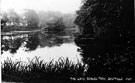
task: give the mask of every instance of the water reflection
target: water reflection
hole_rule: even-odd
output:
[[[23,44],[26,44],[24,45],[27,49],[27,51],[31,51],[37,49],[38,46],[42,48],[47,46],[48,47],[59,46],[64,43],[70,43],[74,42],[74,37],[68,36],[61,36],[53,34],[54,35],[50,34],[52,35],[47,35],[40,33],[33,33],[31,34],[26,34],[18,35],[12,36],[14,35],[10,36],[2,36],[2,44],[1,42],[2,48],[2,54],[4,50],[5,51],[10,51],[12,53],[16,53],[16,49],[17,51],[19,47]]]
[[[47,62],[51,61],[52,59],[57,60],[61,57],[66,58],[68,57],[70,61],[71,60],[74,61],[76,64],[79,60],[80,63],[82,57],[80,56],[80,52],[77,52],[77,49],[80,47],[78,47],[73,43],[69,44],[63,44],[59,46],[51,47],[39,48],[34,51],[25,52],[24,50],[26,49],[22,47],[18,49],[17,53],[13,54],[12,54],[9,52],[4,52],[2,55],[2,59],[4,60],[8,58],[6,57],[9,57],[13,60],[15,61],[16,60],[26,61],[27,63],[28,59],[32,59],[36,56],[41,58],[42,59],[43,59]]]
[[[76,63],[79,62],[81,62],[82,58],[80,55],[80,52],[76,51],[81,48],[77,47],[73,41],[74,41],[74,38],[69,36],[62,36],[52,35],[54,36],[45,35],[41,33],[33,33],[31,34],[27,34],[12,36],[2,36],[2,45],[2,61],[4,61],[8,57],[12,59],[13,61],[18,60],[24,61],[27,62],[29,58],[31,60],[36,56],[41,58],[39,59],[44,59],[44,61],[48,62],[52,60],[52,59],[57,60],[61,57],[66,58],[68,57],[69,59],[70,60]]]

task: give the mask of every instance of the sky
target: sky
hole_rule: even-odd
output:
[[[81,2],[83,0],[1,0],[1,11],[7,11],[9,9],[13,9],[17,12],[19,13],[20,12],[24,9],[33,9],[37,11],[60,11],[62,13],[73,13],[80,8]]]

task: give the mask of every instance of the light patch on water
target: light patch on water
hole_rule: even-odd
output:
[[[77,46],[73,43],[70,44],[62,44],[61,46],[49,47],[39,48],[34,51],[29,52],[25,52],[24,50],[25,49],[21,47],[21,49],[20,47],[18,51],[17,49],[17,53],[13,54],[12,54],[9,52],[4,52],[2,55],[2,62],[7,59],[7,57],[11,58],[11,60],[16,61],[16,60],[19,61],[17,60],[21,61],[19,60],[26,62],[28,62],[28,58],[30,60],[32,60],[35,56],[40,57],[40,60],[44,60],[46,62],[50,62],[53,58],[55,62],[56,61],[61,57],[65,58],[64,59],[68,58],[69,60],[74,62],[75,64],[79,62],[80,63],[82,63],[82,58],[80,54],[81,53],[76,50],[80,47]]]

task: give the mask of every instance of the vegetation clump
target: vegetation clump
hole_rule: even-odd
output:
[[[82,77],[83,75],[84,69],[84,65],[81,64],[83,63],[79,63],[75,64],[67,58],[66,59],[62,58],[62,57],[57,60],[59,61],[55,61],[53,60],[48,63],[43,61],[44,60],[41,60],[37,57],[34,58],[27,63],[20,61],[13,61],[9,58],[6,59],[2,64],[2,79],[3,81],[20,82],[32,82],[40,80],[43,81],[51,80],[56,81],[70,81],[70,77]]]

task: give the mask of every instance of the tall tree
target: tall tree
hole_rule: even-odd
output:
[[[91,46],[92,47],[91,50],[92,50],[95,48],[96,51],[94,52],[98,52],[95,54],[98,55],[97,53],[99,52],[99,54],[105,52],[111,51],[115,49],[117,50],[122,53],[123,52],[129,47],[133,49],[135,49],[134,41],[135,36],[134,19],[134,0],[83,0],[83,5],[82,5],[80,10],[78,12],[77,10],[77,15],[78,15],[75,21],[75,25],[76,24],[83,30],[81,36],[78,36],[81,38],[76,39],[76,41],[78,44],[83,43],[87,43],[87,48],[85,48],[86,51],[90,50],[88,46],[90,43],[92,41]],[[87,40],[80,42],[78,42],[82,40],[80,39],[85,39],[86,38]],[[132,55],[134,53],[132,50]],[[93,40],[89,40],[91,39],[95,39]],[[88,37],[89,39],[87,39]]]
[[[1,16],[1,28],[2,32],[4,28],[5,28],[6,24],[8,21],[9,20],[7,16],[7,13],[2,13]]]
[[[41,11],[38,13],[39,19],[39,25],[37,26],[41,27],[45,27],[47,22],[49,22],[56,19],[63,16],[62,15],[60,12],[55,12],[49,11],[47,12]]]
[[[134,4],[133,5],[133,0],[83,0],[83,4],[80,10],[78,11],[77,12],[78,16],[75,21],[76,24],[80,27],[84,28],[84,34],[88,33],[93,34],[93,37],[99,37],[101,38],[102,36],[106,38],[107,36],[112,37],[114,35],[120,36],[123,35],[124,37],[124,33],[126,36],[127,34],[123,32],[132,32],[129,34],[133,33],[134,30],[133,25],[133,19],[134,21],[133,14],[134,14],[133,10]],[[129,27],[131,28],[128,28]],[[111,35],[108,35],[109,34]]]
[[[27,26],[28,24],[27,28],[30,29],[37,29],[38,28],[39,18],[37,14],[34,10],[28,9],[26,9],[24,15],[25,20],[27,21]]]
[[[16,26],[19,25],[20,21],[20,17],[19,14],[16,13],[13,9],[9,9],[7,14],[8,14],[9,21],[8,22],[12,25]]]
[[[64,35],[65,27],[65,26],[63,22],[63,18],[61,17],[56,17],[58,18],[53,18],[49,21],[46,23],[46,27],[42,29],[48,29],[48,34],[53,34],[60,35]]]

